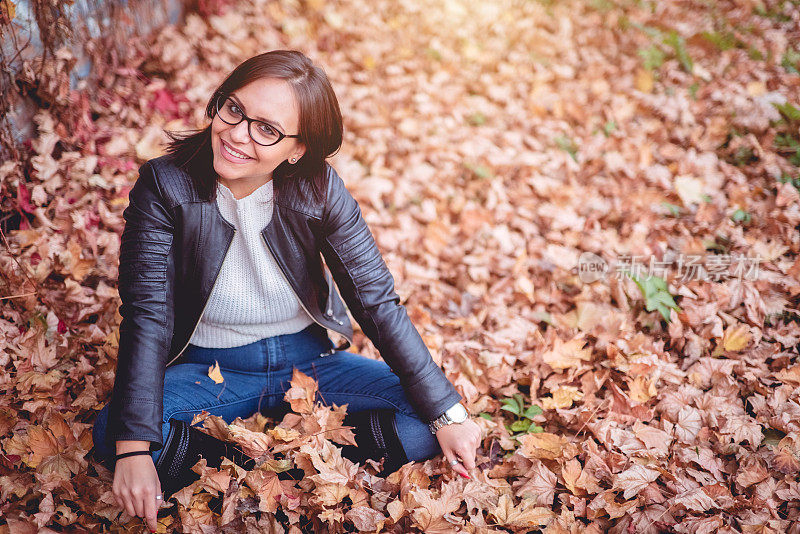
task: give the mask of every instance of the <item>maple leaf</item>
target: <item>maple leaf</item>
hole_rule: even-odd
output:
[[[313,412],[315,404],[315,396],[318,389],[318,384],[314,379],[303,373],[295,367],[290,382],[291,387],[286,392],[284,396],[284,400],[290,403],[292,410],[297,413],[304,414],[309,414]]]
[[[200,481],[202,489],[214,494],[223,494],[227,491],[232,479],[231,474],[225,470],[208,467],[205,458],[201,458],[191,469],[201,476]]]
[[[676,532],[684,534],[713,534],[720,530],[726,522],[719,516],[706,517],[686,516],[677,524],[672,527]]]
[[[310,477],[319,483],[323,483],[347,485],[353,480],[359,468],[348,459],[341,457],[341,449],[334,446],[328,441],[323,441],[321,450],[318,450],[308,443],[302,445],[299,450],[310,458],[313,466],[319,473]]]
[[[792,367],[787,369],[782,369],[776,374],[776,378],[781,381],[785,383],[796,385],[800,385],[800,365],[796,365]]]
[[[658,393],[654,382],[646,377],[642,376],[636,376],[633,380],[629,382],[630,394],[630,399],[636,402],[643,403],[648,401]]]
[[[519,506],[515,506],[511,496],[504,494],[499,497],[498,505],[494,509],[490,511],[490,515],[494,517],[499,525],[506,526],[530,528],[534,526],[546,526],[555,518],[555,513],[548,508],[536,506],[532,499],[522,499]]]
[[[315,423],[318,428],[315,432],[319,432],[321,438],[330,440],[341,445],[357,445],[355,441],[355,435],[351,427],[342,425],[348,404],[337,406],[335,403],[331,406],[318,406],[309,418],[313,417]]]
[[[497,489],[482,481],[476,480],[469,480],[461,492],[461,494],[467,506],[468,510],[476,509],[480,511],[490,509],[497,505],[498,495]]]
[[[683,406],[678,413],[677,418],[677,422],[674,429],[675,435],[678,440],[687,443],[692,443],[700,431],[702,427],[700,412],[696,408],[689,406]]]
[[[57,440],[50,431],[41,426],[36,425],[32,425],[27,428],[28,438],[28,445],[31,455],[24,461],[27,465],[33,468],[37,467],[43,459],[57,455],[61,450]]]
[[[749,344],[752,339],[749,327],[740,323],[725,329],[722,339],[722,348],[726,351],[739,351],[745,348]]]
[[[798,471],[800,471],[800,456],[787,447],[779,447],[772,461],[772,466],[781,473],[788,475],[797,475]]]
[[[519,438],[521,444],[520,453],[527,458],[536,459],[555,459],[561,457],[572,457],[576,455],[578,451],[566,438],[550,433],[542,432],[540,433],[531,433],[523,435]]]
[[[748,441],[753,447],[757,447],[761,442],[763,438],[762,427],[753,419],[747,415],[731,415],[726,417],[724,422],[720,427],[720,432],[731,437],[736,442]]]
[[[324,506],[330,507],[338,505],[343,499],[349,495],[350,489],[345,485],[338,483],[329,484],[320,482],[312,492],[318,497],[318,502]]]
[[[582,334],[566,342],[557,337],[555,338],[553,348],[544,353],[542,357],[545,363],[555,370],[560,372],[566,369],[577,367],[591,360],[591,348],[584,348],[587,342],[583,338]]]
[[[690,490],[676,496],[672,501],[675,505],[679,505],[694,512],[705,512],[714,506],[714,500],[704,491],[703,487]]]
[[[235,424],[232,424],[227,427],[233,439],[246,455],[257,458],[270,451],[273,444],[274,444],[273,433],[253,431]],[[282,429],[277,432],[280,435],[282,430],[285,437],[288,431]]]
[[[426,533],[433,532],[437,532],[444,533],[453,531],[453,525],[444,517],[458,509],[461,503],[461,499],[458,494],[451,492],[443,492],[438,498],[430,489],[418,489],[410,492],[409,494],[417,506],[411,509],[411,513],[414,520],[421,530]]]
[[[403,504],[399,499],[395,499],[387,504],[387,510],[390,516],[395,523],[399,521],[406,512],[406,508]]]
[[[750,458],[746,458],[738,468],[735,478],[736,483],[742,488],[746,488],[759,483],[767,479],[770,475],[768,471],[760,459],[751,457]]]
[[[514,484],[515,491],[520,497],[533,499],[536,505],[548,506],[552,505],[555,494],[557,479],[556,475],[551,471],[539,460],[534,460],[532,468],[526,473],[526,477]]]
[[[659,471],[637,464],[635,464],[628,469],[616,475],[614,481],[614,490],[623,490],[623,496],[626,500],[629,499],[645,488],[648,484],[656,480],[660,475]]]
[[[582,468],[579,459],[573,458],[565,462],[562,466],[561,474],[567,489],[574,494],[578,494],[577,487],[578,480],[582,472]]]
[[[386,517],[378,511],[366,506],[355,506],[345,513],[345,519],[350,520],[359,531],[380,531],[383,527]]]
[[[277,509],[278,503],[287,490],[291,493],[293,485],[293,481],[284,481],[280,480],[275,472],[264,469],[257,469],[248,472],[245,476],[243,480],[246,485],[252,489],[259,498],[259,510],[263,512],[275,513]]]
[[[632,430],[637,439],[643,442],[647,448],[656,451],[662,455],[666,455],[669,451],[669,448],[672,438],[667,432],[649,425],[637,421],[634,425]]]
[[[563,409],[572,407],[574,401],[582,399],[583,395],[577,387],[571,386],[560,386],[552,391],[552,397],[546,397],[541,399],[542,403],[542,408],[547,409],[559,408]]]

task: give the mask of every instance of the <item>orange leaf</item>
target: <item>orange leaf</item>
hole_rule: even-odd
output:
[[[578,367],[582,364],[591,360],[591,348],[583,348],[586,344],[586,340],[583,339],[583,335],[580,335],[575,338],[566,342],[556,337],[553,348],[542,355],[543,359],[550,367],[559,372],[565,369]]]
[[[215,359],[215,364],[209,367],[208,376],[217,384],[221,384],[224,380],[218,363]]]
[[[292,410],[297,413],[304,413],[309,414],[313,412],[315,401],[315,395],[318,388],[317,382],[312,378],[303,373],[294,367],[292,379],[290,381],[291,386],[285,393],[284,400],[290,403]]]

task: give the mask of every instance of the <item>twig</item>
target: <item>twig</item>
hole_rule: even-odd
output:
[[[597,406],[590,416],[591,417],[584,422],[584,423],[576,434],[576,438],[580,434],[589,422],[593,419],[597,412],[609,399],[610,398],[606,398]]]
[[[23,274],[26,278],[33,286],[36,290],[36,293],[39,294],[39,288],[37,284],[31,279],[25,267],[21,264],[17,258],[11,250],[6,237],[4,233],[0,227],[0,237],[2,237],[5,247],[11,257],[14,261],[19,267]]]
[[[26,296],[35,295],[38,293],[36,292],[29,292],[31,293],[27,293],[9,296],[1,297],[0,296],[0,300],[7,299],[17,298]]]

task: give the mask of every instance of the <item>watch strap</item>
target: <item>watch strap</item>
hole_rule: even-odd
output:
[[[448,411],[461,402],[458,402],[446,410],[438,417],[429,423],[428,425],[430,432],[434,435],[442,427],[455,422],[447,415],[447,411]]]
[[[151,451],[147,450],[139,450],[137,451],[132,451],[124,453],[116,454],[115,459],[118,460],[129,456],[140,455],[152,455]]]

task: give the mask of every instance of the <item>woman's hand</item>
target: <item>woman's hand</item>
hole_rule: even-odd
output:
[[[157,512],[161,501],[155,498],[161,494],[160,481],[152,457],[147,455],[134,455],[117,460],[115,468],[113,486],[113,494],[119,506],[123,507],[132,516],[139,516],[144,518],[151,532],[155,532],[157,528]]]
[[[475,468],[476,449],[480,446],[482,435],[481,429],[470,417],[468,419],[461,423],[452,423],[439,428],[436,433],[436,437],[447,460],[458,473],[467,478],[471,478],[466,470]],[[461,460],[453,466],[452,460]]]

